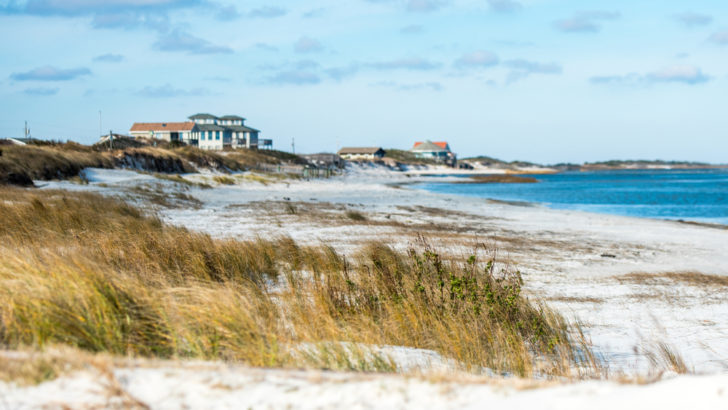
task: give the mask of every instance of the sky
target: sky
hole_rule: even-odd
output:
[[[345,145],[409,149],[416,140],[447,141],[460,158],[478,155],[551,164],[619,159],[654,159],[728,163],[728,2],[713,0],[328,0],[292,1],[161,0],[0,0],[0,137],[21,137],[26,120],[33,137],[94,143],[102,132],[127,133],[133,122],[175,122],[199,112],[241,115],[278,149],[304,153],[334,151]]]

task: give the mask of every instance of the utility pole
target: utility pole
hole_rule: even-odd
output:
[[[291,142],[292,149],[292,153],[295,154],[295,138],[292,138],[292,144]]]
[[[27,119],[25,122],[23,138],[27,138],[28,132]]]
[[[109,142],[110,150],[113,149],[113,137],[112,130],[110,130],[109,133]]]

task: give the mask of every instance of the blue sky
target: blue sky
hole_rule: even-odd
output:
[[[225,0],[0,0],[0,88],[3,103],[0,112],[0,137],[21,135],[25,119],[35,137],[92,142],[98,137],[100,109],[103,131],[127,132],[134,121],[179,121],[194,113],[241,114],[279,149],[289,149],[294,137],[297,152],[335,151],[339,146],[381,146],[408,149],[415,140],[447,140],[460,156],[483,155],[548,163],[634,158],[728,162],[728,119],[725,104],[728,93],[728,3],[715,1],[635,0],[364,0],[260,1],[232,2]]]

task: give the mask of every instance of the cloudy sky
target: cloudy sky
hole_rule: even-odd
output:
[[[279,149],[289,150],[294,137],[297,152],[332,151],[345,145],[409,148],[416,139],[447,140],[460,156],[482,155],[547,163],[592,161],[618,158],[677,159],[728,162],[728,2],[712,0],[323,0],[297,1],[151,0],[0,0],[0,137],[21,136],[25,119],[34,137],[93,142],[98,137],[100,110],[103,131],[126,132],[134,121],[179,121],[196,112],[242,115]]]

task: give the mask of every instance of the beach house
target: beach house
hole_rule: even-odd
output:
[[[344,147],[339,150],[337,154],[343,159],[352,160],[366,160],[370,161],[377,160],[381,160],[384,156],[386,152],[380,147]]]
[[[220,117],[205,113],[199,113],[187,118],[191,121],[183,122],[159,123],[135,123],[130,130],[130,135],[137,137],[160,139],[167,141],[179,141],[184,144],[197,146],[202,149],[221,150],[226,147],[235,148],[269,148],[273,145],[271,140],[259,140],[260,131],[245,125],[245,118],[235,115],[227,115]]]
[[[425,159],[431,160],[452,166],[456,166],[456,155],[451,151],[448,143],[444,141],[434,142],[427,140],[424,142],[416,142],[410,151],[415,157]]]
[[[195,129],[195,122],[169,122],[167,123],[134,123],[130,130],[130,136],[137,138],[142,138],[159,139],[167,141],[179,141],[187,144],[191,144],[192,134]]]

